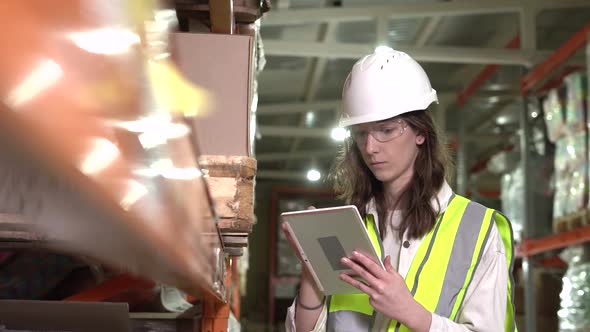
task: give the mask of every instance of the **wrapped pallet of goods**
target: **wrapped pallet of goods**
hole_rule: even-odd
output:
[[[586,80],[583,74],[576,72],[564,77],[564,87],[550,90],[543,103],[547,131],[549,140],[555,143],[554,176],[554,188],[553,217],[554,221],[553,228],[555,232],[566,231],[580,226],[586,222],[586,208],[588,201],[588,141],[585,123],[586,115],[585,90]]]
[[[584,131],[584,123],[586,122],[587,100],[587,79],[583,72],[574,72],[565,77],[564,81],[566,89],[565,108],[565,118],[567,127],[573,131],[580,130]]]
[[[567,171],[567,163],[568,155],[567,151],[568,141],[564,137],[555,142],[554,172],[554,188],[553,219],[556,220],[566,215],[567,213],[567,206],[570,178],[569,174]]]
[[[586,131],[578,131],[566,137],[566,145],[567,157],[565,162],[565,166],[569,180],[569,184],[566,188],[568,195],[565,207],[565,213],[569,215],[583,210],[586,205],[585,195],[586,187],[586,170],[587,166],[586,157],[587,156],[586,149]]]
[[[549,140],[555,143],[559,137],[563,135],[565,128],[565,123],[563,105],[559,93],[558,89],[551,89],[548,93],[543,103],[544,119],[546,124],[548,135]]]
[[[524,202],[524,177],[522,163],[518,161],[518,152],[503,152],[493,157],[492,160],[497,163],[501,160],[506,165],[500,170],[493,171],[498,174],[502,174],[500,183],[501,187],[501,197],[502,211],[511,221],[515,241],[519,242],[522,239]],[[550,232],[552,219],[550,214],[552,198],[550,184],[546,181],[538,181],[531,184],[530,188],[532,197],[538,204],[537,208],[532,211],[532,217],[536,222],[536,226],[532,233],[536,235],[541,236]],[[548,178],[552,168],[551,164],[552,160],[547,155],[535,154],[530,155],[532,163],[537,166],[530,170],[534,178]]]
[[[560,332],[570,332],[587,331],[590,327],[590,293],[587,288],[590,283],[590,247],[587,245],[579,246],[569,247],[560,254],[561,259],[569,263],[567,270],[563,278],[563,286],[560,295],[560,308],[558,312]]]
[[[573,214],[577,213],[581,216],[574,223],[575,228],[583,223],[586,223],[585,212],[588,200],[588,132],[586,126],[587,106],[586,102],[587,94],[587,79],[583,72],[574,72],[564,78],[565,89],[566,95],[565,99],[566,127],[569,134],[570,140],[568,147],[568,153],[570,157],[569,170],[571,176],[570,191],[571,195],[568,204],[568,212]]]
[[[501,192],[502,210],[505,215],[510,218],[513,229],[515,241],[519,241],[521,238],[521,234],[523,227],[523,211],[522,206],[524,206],[523,183],[522,167],[519,165],[517,168],[510,172],[503,174],[501,180]]]

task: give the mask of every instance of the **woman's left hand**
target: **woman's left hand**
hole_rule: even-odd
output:
[[[363,278],[365,282],[360,281],[345,273],[340,274],[340,278],[369,296],[371,306],[377,311],[392,319],[402,323],[414,331],[429,331],[431,320],[431,313],[414,300],[406,285],[404,280],[400,274],[392,267],[390,260],[390,256],[387,256],[384,262],[385,270],[376,262],[369,257],[355,250],[351,258],[342,258],[342,263],[353,270],[355,274]]]

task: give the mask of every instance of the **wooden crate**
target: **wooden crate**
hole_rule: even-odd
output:
[[[199,158],[199,163],[201,167],[207,175],[206,178],[218,217],[220,230],[224,233],[251,233],[254,222],[254,177],[256,173],[256,160],[248,157],[240,156],[222,156],[204,155]]]

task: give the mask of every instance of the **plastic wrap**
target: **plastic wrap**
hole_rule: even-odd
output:
[[[523,176],[522,167],[518,165],[512,172],[502,175],[501,180],[501,190],[502,212],[510,219],[513,229],[515,241],[520,241],[521,232],[523,228],[524,221],[523,216],[524,197],[523,193],[524,187],[523,188],[524,181]]]
[[[583,130],[585,122],[587,106],[586,104],[587,80],[584,74],[580,72],[575,72],[565,77],[564,80],[566,88],[565,110],[566,112],[566,123],[570,129],[579,130]]]
[[[12,193],[21,195],[23,203],[33,194],[37,200],[33,208],[19,211],[27,221],[36,225],[47,241],[63,250],[92,257],[134,273],[176,286],[196,295],[205,287],[223,298],[223,255],[209,196],[197,160],[198,155],[189,118],[203,111],[207,105],[206,92],[187,83],[171,63],[168,48],[168,33],[177,18],[174,10],[158,8],[155,1],[65,0],[57,5],[50,1],[0,1],[0,11],[4,14],[0,40],[1,65],[0,86],[0,136],[2,148],[12,146],[14,151],[27,151],[32,159],[23,158],[20,165],[13,160],[3,164],[14,167],[12,171],[3,173],[14,177]],[[40,184],[35,181],[44,177],[50,178]]]
[[[569,188],[569,193],[565,211],[567,213],[573,213],[583,209],[586,205],[585,197],[587,164],[586,157],[586,133],[583,131],[579,131],[574,134],[566,138],[567,143],[566,150],[567,148],[566,177],[569,177],[569,183],[567,188]]]
[[[557,89],[551,89],[543,103],[544,118],[546,125],[550,142],[555,142],[563,133],[565,125],[563,109],[563,106],[559,96],[559,93]]]
[[[501,193],[500,197],[502,213],[510,219],[513,228],[515,240],[519,242],[524,224],[523,216],[524,206],[524,175],[521,161],[518,161],[520,153],[517,151],[500,153],[505,156],[498,159],[507,161],[502,168],[502,173],[500,185]],[[553,199],[552,194],[552,190],[550,181],[532,181],[529,188],[530,192],[528,195],[536,203],[536,207],[532,212],[531,218],[535,221],[535,227],[529,231],[530,236],[544,236],[550,231],[552,218],[551,213]],[[531,152],[529,157],[531,165],[530,172],[531,178],[536,179],[541,178],[548,179],[552,171],[553,160],[552,156],[539,155]]]
[[[587,111],[590,107],[590,82],[587,80],[590,80],[590,65],[587,64],[590,64],[590,43],[586,43],[586,73],[586,99]],[[586,119],[587,123],[587,127],[590,128],[590,116],[587,116]]]
[[[559,320],[559,331],[564,332],[574,332],[585,330],[590,328],[590,263],[588,260],[588,247],[577,246],[570,247],[562,252],[560,256],[565,261],[569,263],[567,271],[563,278],[563,287],[560,294],[561,304],[558,314]]]
[[[512,172],[519,164],[519,155],[515,153],[506,151],[502,151],[492,156],[487,165],[487,170],[495,174],[503,174]]]
[[[587,203],[585,199],[586,185],[587,162],[586,151],[586,133],[581,130],[571,135],[565,136],[558,139],[555,144],[554,175],[555,186],[554,207],[553,215],[554,219],[568,214],[577,212],[585,207]]]

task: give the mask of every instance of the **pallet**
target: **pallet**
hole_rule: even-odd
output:
[[[205,178],[213,199],[216,212],[219,218],[219,228],[222,233],[242,233],[249,234],[252,230],[254,222],[254,179],[256,172],[256,160],[251,158],[240,156],[222,156],[204,155],[199,158],[199,164],[207,176]]]
[[[554,233],[560,233],[573,230],[590,224],[590,211],[585,209],[556,219],[553,222],[553,229]]]

